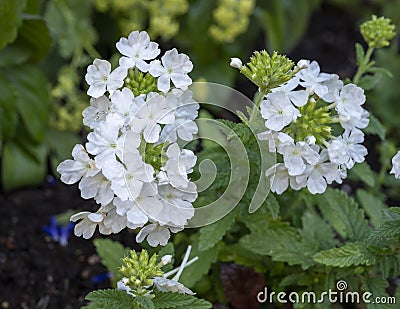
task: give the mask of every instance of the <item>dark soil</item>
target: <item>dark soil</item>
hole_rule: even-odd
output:
[[[77,186],[66,186],[59,183],[53,185],[46,183],[41,188],[23,190],[7,195],[0,195],[0,308],[79,308],[84,302],[85,295],[94,289],[107,287],[109,283],[105,281],[99,285],[92,282],[91,278],[96,275],[102,274],[107,271],[100,263],[91,240],[71,236],[68,246],[64,247],[52,242],[42,231],[42,226],[47,225],[52,215],[59,214],[69,210],[84,210],[95,209],[92,202],[81,200]],[[315,13],[312,19],[311,26],[305,38],[290,54],[291,58],[297,61],[302,58],[316,60],[320,63],[322,72],[336,72],[343,78],[352,74],[355,66],[354,62],[354,41],[360,41],[355,24],[355,19],[346,12],[339,11],[330,7],[323,7],[323,9]],[[112,237],[130,247],[134,247],[134,237],[126,231]]]
[[[49,225],[50,216],[72,210],[78,210],[95,209],[93,203],[82,199],[76,186],[54,185],[47,184],[37,189],[28,189],[0,197],[0,308],[78,308],[84,304],[84,297],[89,291],[99,288],[105,288],[109,286],[109,282],[96,284],[91,281],[92,277],[98,275],[106,273],[106,269],[100,263],[91,240],[71,236],[68,245],[64,247],[52,241],[42,230],[42,226]],[[134,237],[126,232],[113,236],[131,248],[134,244]]]

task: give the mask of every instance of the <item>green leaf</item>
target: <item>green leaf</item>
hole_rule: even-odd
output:
[[[29,134],[33,139],[35,141],[39,143],[43,141],[45,129],[47,128],[47,122],[50,103],[47,81],[42,72],[36,67],[29,65],[24,65],[22,66],[18,66],[7,69],[7,76],[14,86],[17,92],[18,100],[18,112]]]
[[[119,242],[108,239],[95,239],[93,242],[96,248],[97,253],[100,255],[102,263],[108,270],[118,277],[119,273],[119,268],[121,265],[121,258],[128,254],[129,249],[122,246]]]
[[[345,192],[335,189],[328,188],[324,194],[320,196],[315,196],[319,204],[319,208],[323,216],[330,224],[343,238],[351,240],[362,240],[369,232],[368,222],[366,221],[364,212],[352,198],[348,196]]]
[[[373,265],[376,263],[375,258],[366,248],[365,243],[354,242],[356,243],[349,243],[344,246],[338,248],[334,248],[327,250],[319,252],[314,255],[313,259],[317,262],[328,266],[339,267],[345,267],[363,265]]]
[[[136,298],[135,296],[135,301],[141,306],[140,309],[154,309],[155,307],[153,301],[149,298],[145,296],[137,296]]]
[[[24,148],[17,144],[9,142],[4,145],[2,163],[2,182],[3,186],[6,191],[27,186],[31,186],[41,184],[46,174],[46,164],[47,150],[45,145],[24,145]],[[32,155],[26,151],[25,147],[29,147],[29,151],[35,156],[32,159]]]
[[[386,76],[391,78],[393,77],[392,73],[388,70],[384,68],[378,67],[373,67],[369,69],[368,68],[368,72],[377,73],[384,75],[386,75]]]
[[[387,207],[383,201],[372,193],[362,189],[358,189],[360,190],[357,190],[357,197],[360,203],[369,217],[371,222],[374,227],[380,226],[384,222],[383,211],[383,210],[387,208]]]
[[[84,299],[95,302],[97,304],[104,306],[109,309],[122,309],[120,308],[129,309],[137,309],[137,303],[134,297],[126,293],[126,291],[118,290],[109,289],[105,290],[98,290],[90,292]]]
[[[384,127],[381,123],[374,115],[370,114],[370,121],[368,126],[364,131],[365,133],[370,134],[378,135],[379,136],[381,140],[385,140],[386,129]]]
[[[2,0],[0,3],[0,49],[5,48],[3,47],[12,42],[16,39],[17,35],[17,31],[19,27],[22,23],[22,13],[25,7],[26,1],[24,0]]]
[[[376,87],[376,85],[380,82],[382,75],[380,74],[375,74],[371,75],[366,75],[361,78],[357,84],[357,85],[365,90],[370,90]]]
[[[57,167],[59,163],[71,157],[71,152],[74,146],[75,145],[81,142],[81,140],[77,134],[71,132],[65,131],[60,131],[54,129],[50,130],[46,130],[45,135],[45,142],[48,148],[49,148],[50,158],[51,167],[54,174],[57,175]]]
[[[362,284],[361,288],[363,291],[371,293],[373,295],[369,299],[371,302],[367,304],[367,309],[390,309],[394,308],[393,304],[375,303],[376,297],[380,297],[389,300],[389,296],[386,291],[387,286],[388,288],[388,283],[386,280],[379,277],[362,277],[361,280]],[[393,297],[392,300],[393,302]]]
[[[212,264],[218,260],[218,256],[223,246],[221,242],[216,244],[214,247],[203,251],[198,248],[198,235],[194,235],[191,240],[193,247],[190,259],[198,255],[199,260],[195,262],[192,266],[186,268],[183,273],[180,279],[181,283],[190,288],[193,287],[195,283],[199,281],[202,277],[208,273],[210,269]]]
[[[37,62],[43,59],[47,54],[50,49],[52,41],[46,24],[44,20],[38,16],[31,16],[25,20],[19,30],[19,35],[18,40],[24,47],[30,51],[30,61]]]
[[[235,221],[239,208],[235,208],[227,215],[221,219],[214,223],[207,226],[203,227],[199,230],[199,242],[198,246],[201,251],[207,250],[212,247],[223,238],[226,233],[231,227]]]
[[[364,162],[363,163],[354,165],[354,167],[350,170],[349,171],[349,178],[353,180],[359,180],[363,182],[372,188],[375,184],[375,175],[368,164],[368,163]]]
[[[2,70],[0,70],[0,93],[2,94],[0,98],[0,138],[3,142],[8,140],[12,138],[15,132],[17,123],[17,94],[14,87],[12,85],[5,77]]]
[[[192,309],[207,309],[212,307],[212,304],[207,301],[199,299],[193,296],[184,294],[169,292],[156,292],[153,300],[154,304],[157,309],[170,309],[168,308],[179,309],[189,308]]]
[[[393,241],[400,241],[400,220],[391,220],[393,221],[388,221],[383,224],[371,232],[369,236],[369,240],[378,243],[382,241],[388,242]]]
[[[361,44],[357,43],[355,45],[356,50],[356,54],[357,64],[359,67],[363,62],[364,58],[364,54],[365,54],[364,50]]]
[[[241,238],[239,243],[246,249],[258,254],[271,256],[272,260],[286,262],[290,265],[300,265],[304,270],[315,264],[312,258],[316,251],[312,244],[308,241],[301,238],[299,234],[293,229],[288,227],[286,228],[280,228],[277,230],[268,229],[261,234],[259,233],[252,233]]]

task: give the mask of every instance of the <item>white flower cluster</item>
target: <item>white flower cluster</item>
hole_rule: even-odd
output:
[[[390,172],[392,174],[394,174],[394,176],[396,179],[400,179],[400,150],[392,159],[392,168]]]
[[[318,63],[314,61],[303,60],[297,65],[303,68],[291,80],[270,92],[261,103],[261,114],[265,120],[265,125],[269,130],[258,135],[259,140],[269,140],[269,151],[277,152],[281,162],[269,168],[266,172],[267,177],[271,177],[271,190],[279,194],[285,191],[290,186],[294,191],[306,187],[312,194],[323,193],[329,184],[334,181],[340,184],[347,175],[347,169],[351,169],[355,163],[363,162],[368,151],[362,144],[364,140],[364,134],[360,129],[367,128],[369,121],[369,114],[362,106],[366,100],[363,89],[353,84],[344,84],[336,74],[321,73]],[[333,136],[334,132],[339,132],[339,136]]]
[[[126,227],[131,229],[142,228],[137,236],[137,241],[142,242],[146,237],[151,246],[166,245],[170,236],[170,232],[180,231],[194,214],[192,203],[197,197],[196,185],[187,178],[196,162],[196,157],[192,151],[179,148],[178,139],[191,142],[198,129],[194,121],[198,114],[199,104],[193,99],[191,90],[186,89],[192,82],[188,74],[192,69],[192,64],[188,57],[174,49],[168,51],[158,60],[152,60],[161,53],[157,43],[151,42],[148,33],[135,31],[126,38],[121,38],[115,46],[123,56],[119,59],[119,66],[111,72],[111,65],[108,61],[96,59],[87,69],[86,80],[90,87],[87,93],[91,96],[90,105],[83,112],[83,123],[94,130],[87,135],[88,141],[85,146],[76,145],[72,151],[73,159],[62,162],[57,169],[64,183],[71,184],[78,182],[82,198],[87,199],[93,198],[100,206],[96,212],[81,212],[72,216],[71,221],[80,221],[75,227],[75,234],[89,239],[98,225],[101,234],[117,233]],[[125,80],[128,74],[135,76],[138,72],[145,73],[152,79],[158,91],[146,92],[136,96]]]

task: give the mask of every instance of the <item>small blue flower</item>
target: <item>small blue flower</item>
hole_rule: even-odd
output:
[[[68,240],[74,227],[74,223],[70,222],[68,224],[64,225],[57,223],[57,220],[55,216],[50,217],[50,223],[48,226],[44,226],[42,227],[42,231],[50,237],[52,241],[57,242],[62,246],[66,246],[68,244]]]
[[[94,275],[91,279],[92,282],[97,284],[102,282],[113,277],[113,273],[112,272],[108,272],[106,273],[95,276]]]

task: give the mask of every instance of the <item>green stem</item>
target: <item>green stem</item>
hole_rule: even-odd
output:
[[[249,119],[250,124],[254,119],[257,114],[257,112],[259,109],[261,102],[265,95],[266,95],[267,91],[263,91],[261,89],[259,93],[258,91],[258,95],[255,100],[253,109]]]
[[[363,61],[359,67],[353,79],[353,83],[358,84],[359,81],[363,74],[365,73],[366,69],[371,57],[374,50],[374,47],[369,47],[364,57]]]

